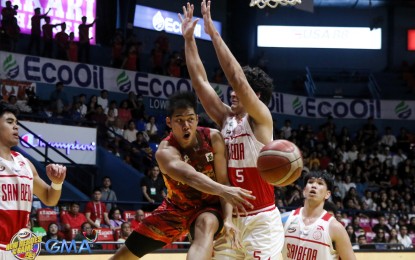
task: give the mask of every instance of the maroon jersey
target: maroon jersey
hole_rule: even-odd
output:
[[[185,149],[181,148],[177,141],[174,137],[172,133],[167,137],[164,140],[169,142],[169,144],[177,149],[181,154],[182,160],[194,167],[196,171],[204,174],[216,182],[216,175],[214,171],[214,161],[213,150],[210,138],[210,128],[198,127],[197,130],[197,136],[199,143],[199,148],[195,148]],[[191,208],[199,208],[220,203],[219,202],[219,197],[217,196],[204,193],[185,184],[175,180],[166,174],[163,175],[168,192],[166,199],[172,204],[181,209],[185,210]]]

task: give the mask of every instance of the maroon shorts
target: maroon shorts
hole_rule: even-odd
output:
[[[179,239],[190,232],[192,224],[199,215],[205,212],[211,212],[219,219],[219,227],[217,233],[221,231],[223,227],[223,219],[220,204],[216,205],[209,205],[209,207],[190,209],[185,210],[178,208],[165,200],[157,209],[153,211],[151,215],[142,220],[137,227],[135,231],[147,237],[164,242],[168,244]]]

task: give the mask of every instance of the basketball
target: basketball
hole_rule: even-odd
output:
[[[303,161],[301,153],[298,147],[293,142],[281,139],[279,140],[275,140],[264,146],[261,150],[257,159],[257,167],[260,174],[263,179],[272,185],[281,187],[289,185],[298,179],[301,175],[303,167]]]

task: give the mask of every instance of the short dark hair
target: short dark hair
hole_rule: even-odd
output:
[[[81,225],[81,227],[82,231],[85,227],[85,225],[89,224],[92,228],[92,226],[89,222],[85,221],[87,222],[83,222]]]
[[[255,93],[260,94],[260,99],[266,106],[269,103],[272,95],[273,85],[273,79],[260,68],[258,67],[251,68],[250,66],[246,66],[242,68],[245,75],[249,84],[254,91]]]
[[[169,103],[167,109],[167,117],[171,117],[175,111],[175,110],[180,109],[193,108],[196,113],[196,105],[197,107],[196,97],[194,93],[189,91],[190,92],[177,92],[171,96],[169,98]]]
[[[0,117],[4,115],[7,112],[11,113],[17,117],[18,113],[19,110],[18,110],[17,106],[10,104],[4,101],[0,101]]]
[[[70,204],[70,207],[76,205],[80,206],[80,203],[76,201],[72,201]]]
[[[303,177],[304,185],[306,185],[309,179],[314,178],[319,179],[323,179],[325,182],[329,191],[333,191],[334,183],[332,175],[324,171],[312,171],[308,173]]]
[[[60,86],[64,86],[63,82],[59,81],[55,84],[56,87],[62,85]]]

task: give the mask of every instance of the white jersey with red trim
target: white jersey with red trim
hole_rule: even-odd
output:
[[[5,249],[5,245],[9,244],[11,238],[22,228],[27,227],[32,204],[33,182],[33,173],[27,160],[27,159],[17,152],[12,151],[11,155],[14,160],[10,161],[0,158],[0,250]]]
[[[316,260],[339,259],[338,255],[332,244],[332,240],[329,233],[329,228],[330,222],[334,219],[332,215],[325,210],[320,217],[312,224],[306,226],[303,221],[302,216],[302,212],[303,208],[298,208],[292,212],[284,226],[285,234],[285,240],[282,253],[283,259],[310,260]]]
[[[235,117],[228,117],[221,132],[224,138],[228,151],[228,174],[231,185],[243,188],[252,191],[257,200],[251,201],[254,206],[254,209],[248,211],[249,214],[253,214],[269,210],[275,209],[275,202],[274,187],[262,179],[257,169],[257,159],[260,151],[264,145],[257,140],[248,121],[248,115],[247,115],[238,123]],[[270,140],[272,142],[272,136]]]

